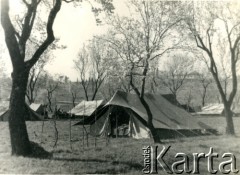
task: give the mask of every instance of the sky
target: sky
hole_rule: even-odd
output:
[[[60,11],[57,16],[53,26],[55,37],[60,39],[59,44],[67,46],[67,49],[58,49],[53,51],[53,56],[52,60],[45,68],[49,73],[53,75],[58,74],[68,76],[72,81],[76,81],[78,77],[78,72],[74,69],[74,65],[73,60],[75,60],[80,49],[84,43],[91,39],[94,35],[101,34],[107,32],[107,26],[97,26],[96,21],[94,15],[91,10],[91,6],[85,1],[79,6],[75,7],[70,3],[63,3],[62,7]],[[4,35],[2,27],[0,25],[0,52],[2,59],[4,63],[4,67],[8,76],[11,74],[12,68],[8,52],[5,45],[4,39]],[[121,15],[128,15],[128,9],[125,4],[125,0],[113,0],[115,9],[114,13]],[[21,0],[10,0],[10,13],[15,14],[23,14],[23,9],[21,3],[20,5]],[[45,19],[48,16],[44,14]],[[2,62],[0,59],[0,65]]]
[[[73,60],[76,59],[78,52],[84,43],[91,39],[94,35],[101,34],[107,32],[107,26],[97,26],[96,21],[94,15],[91,10],[91,6],[85,2],[79,6],[75,7],[69,3],[63,3],[62,7],[60,11],[57,15],[53,28],[55,37],[60,39],[59,44],[67,46],[67,49],[58,49],[53,51],[53,59],[45,68],[49,73],[53,75],[58,74],[65,75],[69,77],[71,81],[76,81],[78,74],[74,67]],[[4,66],[7,74],[10,75],[12,68],[9,56],[4,41],[4,35],[3,30],[0,26],[0,44],[3,51],[0,53],[3,58]],[[22,6],[15,0],[10,0],[10,13],[18,14],[23,12]],[[115,13],[122,14],[128,9],[123,1],[114,0]]]

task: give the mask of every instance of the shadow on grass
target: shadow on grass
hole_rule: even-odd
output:
[[[75,158],[71,158],[57,157],[53,157],[50,159],[56,161],[60,161],[75,162],[92,162],[103,163],[107,163],[110,161],[98,159],[87,159]]]
[[[115,165],[122,164],[127,165],[133,169],[136,170],[141,170],[145,167],[141,164],[128,161],[124,162],[122,161],[113,161],[112,164]]]
[[[37,143],[31,141],[32,154],[31,154],[27,157],[35,158],[44,159],[48,159],[53,157],[53,154],[47,151]]]
[[[119,173],[126,173],[128,169],[129,170],[133,170],[141,172],[144,167],[140,163],[136,163],[129,161],[111,161],[99,159],[90,159],[72,158],[56,157],[52,157],[51,160],[58,161],[76,162],[99,163],[104,163],[113,165],[113,170],[112,168],[111,170],[107,169],[106,171],[104,170],[96,170],[96,173],[101,173],[99,174],[106,173],[114,173],[112,174]],[[114,166],[124,165],[128,167],[127,169],[125,168],[115,169]]]
[[[163,144],[179,143],[189,142],[189,140],[193,140],[191,141],[197,140],[197,141],[209,139],[214,140],[219,140],[217,139],[222,138],[220,137],[225,135],[219,134],[219,135],[215,135],[201,136],[189,137],[185,137],[173,139],[168,139],[162,140]]]
[[[34,142],[31,142],[32,150],[32,154],[27,157],[41,159],[44,159],[54,161],[76,162],[91,163],[103,163],[107,165],[112,165],[112,167],[103,170],[101,169],[96,169],[95,173],[100,174],[110,173],[113,174],[122,173],[126,173],[129,171],[133,170],[141,172],[142,168],[143,170],[143,165],[142,165],[139,163],[137,163],[129,161],[116,161],[112,160],[94,159],[74,158],[58,157],[54,157],[53,154],[45,150],[38,144]]]

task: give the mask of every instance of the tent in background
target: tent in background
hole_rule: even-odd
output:
[[[7,121],[8,119],[6,114],[9,108],[9,101],[7,100],[5,101],[0,101],[0,121]]]
[[[173,94],[161,94],[162,98],[163,97],[171,103],[177,106],[181,106],[181,105],[174,96]]]
[[[173,94],[161,94],[162,98],[163,97],[171,103],[187,111],[187,112],[191,112],[189,113],[195,112],[195,111],[194,107],[192,107],[186,104],[180,104],[177,100],[177,98],[176,100]]]
[[[94,112],[95,111],[102,107],[103,105],[103,100],[101,100],[87,101],[84,100],[81,102],[68,112],[69,113],[77,117],[82,117],[80,118],[87,117],[91,116]]]
[[[196,115],[209,116],[223,116],[224,114],[224,105],[221,103],[211,103],[213,104],[208,104],[208,105],[201,108],[203,109],[199,112],[195,113]],[[239,115],[240,114],[240,110],[238,106],[239,105],[233,105],[232,108],[232,110],[235,115]]]
[[[217,115],[215,116],[219,115],[217,116],[223,115],[224,108],[223,104],[213,103],[214,104],[210,104],[201,108],[203,109],[201,111],[196,113],[196,114],[201,115],[210,115],[212,116]]]
[[[137,139],[142,138],[150,138],[151,136],[150,132],[147,126],[147,122],[148,118],[147,113],[144,107],[141,103],[138,96],[134,94],[129,94],[121,91],[117,91],[107,104],[94,115],[91,115],[87,121],[83,124],[90,124],[90,133],[95,136],[114,135],[130,136]],[[161,138],[168,138],[182,136],[198,135],[204,130],[213,130],[211,127],[197,120],[184,110],[172,104],[160,95],[145,94],[145,99],[147,102],[153,115],[153,123],[155,128],[157,128],[158,132],[161,136]],[[82,124],[84,123],[80,122],[75,125]]]
[[[240,104],[238,103],[233,103],[232,108],[232,110],[235,116],[240,116]]]
[[[38,114],[31,109],[26,103],[25,105],[25,118],[26,116],[25,120],[28,121],[39,121],[44,119],[44,117],[42,115]],[[3,101],[1,102],[0,103],[0,121],[8,121],[10,111],[9,108],[9,101]]]
[[[44,115],[44,108],[42,104],[34,103],[32,103],[29,107],[34,111],[39,114],[42,115]]]

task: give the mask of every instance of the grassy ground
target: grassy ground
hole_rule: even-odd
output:
[[[53,147],[55,140],[53,122],[47,121],[44,125],[44,131],[43,135],[41,134],[42,122],[27,122],[27,124],[30,140],[34,141],[53,154],[52,158],[39,159],[35,158],[13,157],[10,154],[9,132],[7,122],[0,122],[0,173],[27,174],[32,174],[36,173],[40,174],[44,173],[51,174],[68,174],[72,173],[83,174],[114,174],[118,173],[137,174],[141,174],[143,167],[143,153],[142,146],[154,145],[151,140],[135,140],[128,138],[119,138],[111,139],[108,144],[106,139],[97,139],[95,148],[94,143],[96,142],[91,138],[88,148],[86,145],[86,140],[83,148],[82,135],[82,127],[80,126],[72,127],[72,146],[70,146],[69,137],[69,121],[58,121],[57,126],[59,133],[59,139],[56,147]],[[159,145],[159,150],[161,150],[163,145],[166,146],[172,146],[166,155],[165,159],[168,164],[173,163],[175,154],[178,152],[183,152],[191,156],[193,152],[199,152],[208,153],[211,146],[215,150],[213,151],[219,153],[220,157],[214,163],[215,170],[220,162],[226,160],[220,156],[225,152],[232,152],[237,158],[237,168],[240,169],[240,117],[234,119],[237,136],[235,137],[230,137],[225,135],[217,136],[186,138],[179,140],[167,140],[161,145]],[[213,118],[203,118],[198,118],[204,121],[210,125],[214,126],[218,129],[220,133],[224,132],[225,125],[225,120],[223,117]],[[208,174],[206,161],[200,159],[200,174]],[[167,174],[163,170],[159,170],[158,174]],[[192,167],[191,162],[189,167]]]

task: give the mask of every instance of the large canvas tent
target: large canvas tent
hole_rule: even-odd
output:
[[[42,115],[38,114],[31,109],[26,103],[25,105],[25,120],[28,121],[37,121],[42,120],[45,118]],[[0,121],[8,121],[9,117],[10,110],[9,109],[9,101],[4,101],[0,102]]]
[[[90,130],[91,134],[97,136],[116,135],[120,135],[131,136],[135,138],[147,138],[151,137],[150,131],[147,126],[147,122],[148,118],[147,113],[144,107],[141,103],[138,96],[134,94],[131,94],[120,91],[117,91],[107,104],[100,110],[95,114],[90,116],[89,119],[84,122],[80,122],[76,124],[90,124]],[[153,115],[153,124],[162,138],[168,138],[182,136],[198,135],[200,133],[204,130],[213,130],[211,127],[197,120],[184,110],[172,104],[160,95],[145,94],[145,99],[148,104]]]
[[[77,117],[87,117],[91,116],[94,112],[95,111],[101,107],[103,106],[103,100],[101,100],[87,101],[84,100],[81,102],[68,112],[71,114]]]

